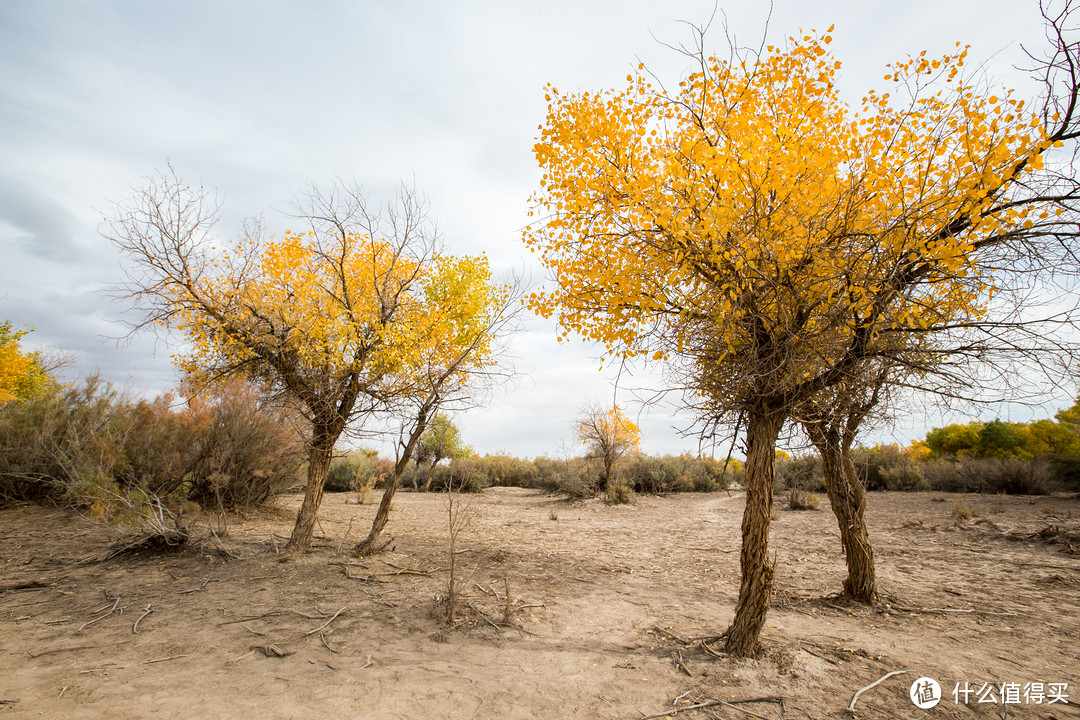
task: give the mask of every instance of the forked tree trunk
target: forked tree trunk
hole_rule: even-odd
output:
[[[855,467],[850,455],[849,443],[842,443],[838,429],[827,427],[827,422],[806,423],[807,432],[822,458],[824,480],[831,506],[838,522],[848,573],[843,585],[844,592],[853,599],[872,604],[876,598],[876,579],[872,547],[865,521],[865,490],[857,477]]]
[[[384,490],[372,527],[367,537],[353,548],[352,555],[356,557],[367,556],[379,551],[383,547],[378,545],[379,538],[388,521],[392,501],[400,481],[410,460],[416,444],[426,428],[427,418],[432,408],[423,408],[418,415],[417,422],[400,456],[395,464],[393,474]]]
[[[307,481],[304,498],[291,535],[286,547],[286,551],[307,552],[310,548],[319,506],[321,502],[333,452],[336,436],[327,425],[316,424],[313,430],[309,454]]]
[[[742,524],[741,573],[741,587],[733,621],[727,632],[726,650],[734,655],[746,657],[754,655],[758,651],[760,634],[764,625],[771,598],[774,570],[768,556],[769,532],[772,510],[775,450],[776,441],[783,423],[783,415],[777,412],[771,413],[748,413],[747,448],[744,481],[746,488],[746,502]]]

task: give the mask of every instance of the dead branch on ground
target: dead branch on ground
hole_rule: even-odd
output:
[[[905,670],[898,671],[891,671],[872,683],[861,688],[855,692],[847,709],[848,712],[854,713],[855,705],[858,698],[866,691],[880,684],[891,677],[909,672]]]
[[[153,612],[151,604],[148,604],[146,607],[144,612],[135,622],[132,629],[133,634],[138,634],[138,629],[139,623],[146,617]]]

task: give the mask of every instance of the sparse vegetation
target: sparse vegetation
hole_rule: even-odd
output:
[[[818,510],[820,507],[820,500],[818,496],[813,493],[797,488],[792,488],[789,492],[789,496],[788,509],[797,511],[808,510]]]
[[[981,517],[983,510],[982,506],[978,505],[970,505],[966,502],[954,501],[949,515],[961,519],[969,519]]]

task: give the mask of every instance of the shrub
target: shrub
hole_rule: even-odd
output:
[[[376,464],[378,460],[377,452],[368,450],[352,451],[332,461],[325,486],[326,492],[344,492],[357,491],[366,486],[370,487],[375,481]]]
[[[954,462],[943,460],[925,464],[923,470],[929,487],[935,490],[949,492],[981,492],[1040,495],[1050,493],[1051,483],[1050,462],[1044,458],[1029,460],[1013,458],[980,458],[968,457]]]
[[[180,423],[202,411],[210,415],[195,438],[198,454],[187,475],[186,497],[207,509],[234,510],[260,504],[298,485],[298,472],[305,459],[305,443],[296,430],[296,425],[285,408],[267,402],[253,386],[239,382],[231,382],[207,398],[204,407],[194,400],[190,401],[188,413],[174,413],[174,420]]]
[[[969,506],[967,503],[954,502],[950,514],[952,516],[961,519],[969,519],[981,516],[982,510],[982,506]]]
[[[791,488],[789,495],[788,509],[793,510],[818,510],[820,506],[820,500],[818,496],[811,492],[805,491],[798,488]]]
[[[454,459],[449,465],[438,465],[433,469],[432,480],[430,490],[438,492],[446,492],[451,482],[454,490],[458,492],[478,492],[492,485],[485,465],[477,458]]]
[[[633,488],[624,478],[620,478],[608,486],[607,491],[607,502],[612,505],[623,504],[633,504],[636,499],[635,493]]]
[[[194,500],[207,509],[232,509],[262,502],[295,482],[297,469],[303,459],[303,443],[297,438],[283,410],[265,405],[252,387],[229,385],[207,400],[193,399],[186,408],[175,410],[172,395],[163,395],[151,400],[133,400],[92,376],[79,386],[64,387],[54,383],[34,397],[4,405],[0,413],[0,501],[45,497],[108,518],[108,502],[116,501],[129,509],[146,507],[140,497],[179,507],[184,500]]]
[[[852,459],[859,477],[868,490],[913,491],[930,489],[923,472],[923,467],[897,445],[876,445],[870,448],[860,447],[852,450]]]
[[[695,457],[688,455],[674,456],[637,456],[627,463],[623,475],[636,492],[650,494],[693,491],[706,492],[728,488],[734,478],[741,477],[741,463],[733,461],[724,473],[724,463],[710,457]]]
[[[1080,456],[1071,455],[1060,455],[1049,458],[1048,474],[1052,480],[1068,491],[1080,492]]]
[[[821,492],[825,491],[823,472],[820,458],[815,454],[781,458],[775,462],[775,478],[774,491],[779,492],[795,489],[810,492]]]

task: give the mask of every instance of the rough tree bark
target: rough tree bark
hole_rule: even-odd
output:
[[[845,594],[852,598],[865,603],[873,603],[876,598],[876,578],[872,547],[865,520],[865,491],[857,476],[853,461],[850,456],[850,443],[855,433],[842,432],[835,426],[823,420],[804,424],[810,438],[822,458],[824,480],[831,506],[838,522],[848,573],[843,585]]]
[[[759,646],[759,637],[764,624],[771,599],[774,569],[768,555],[769,532],[772,510],[775,450],[776,442],[784,420],[784,412],[771,408],[765,411],[748,412],[747,449],[745,470],[746,502],[742,524],[741,572],[742,578],[734,619],[727,632],[726,649],[733,654],[744,657],[755,655]]]
[[[307,552],[310,548],[318,511],[323,495],[337,435],[327,423],[314,423],[310,444],[307,477],[304,499],[291,535],[286,547],[286,551]]]

